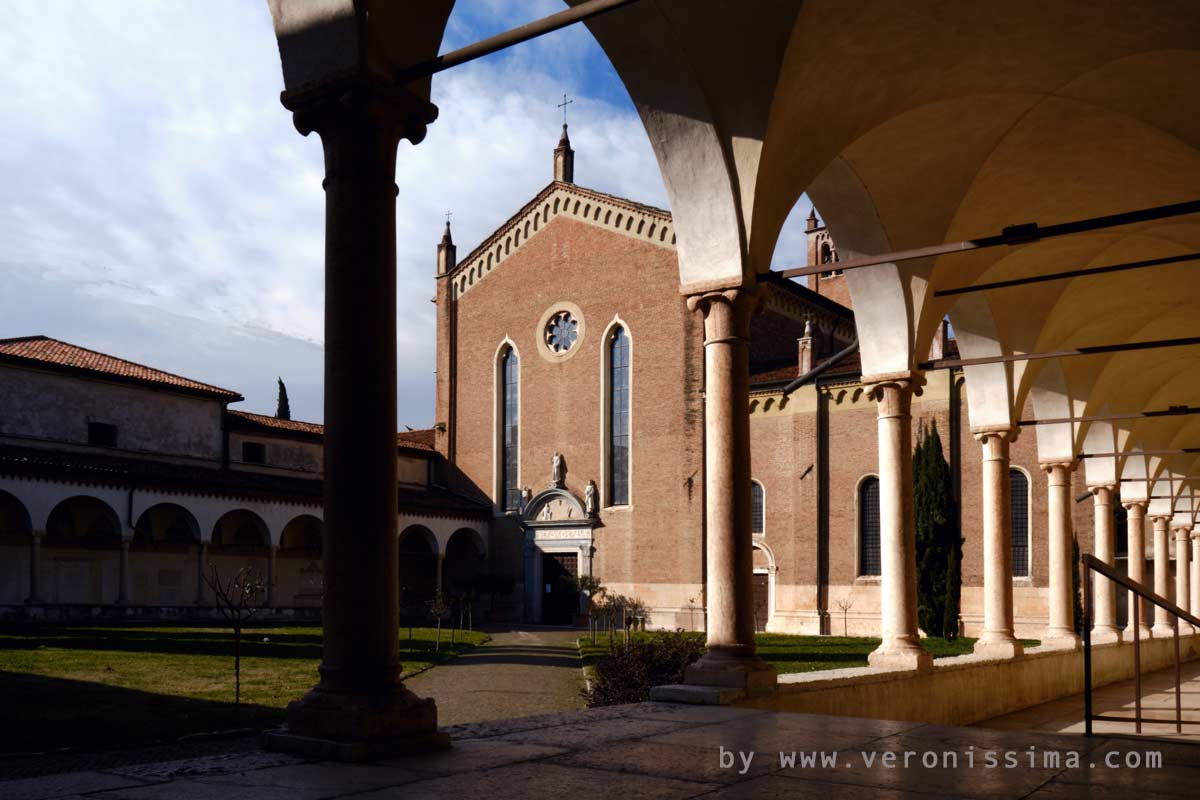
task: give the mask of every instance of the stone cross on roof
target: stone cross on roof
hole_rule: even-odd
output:
[[[563,112],[564,126],[566,125],[567,121],[567,110],[566,106],[573,103],[574,101],[568,98],[568,97],[564,92],[563,98],[563,102],[557,105],[557,107],[562,108]]]

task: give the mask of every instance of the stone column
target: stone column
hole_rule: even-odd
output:
[[[1175,561],[1176,577],[1175,604],[1184,611],[1191,613],[1189,606],[1190,597],[1189,584],[1189,543],[1190,525],[1185,527],[1176,527],[1175,532]],[[1193,625],[1183,620],[1179,620],[1179,635],[1187,635],[1193,633]]]
[[[755,655],[753,604],[750,447],[749,426],[749,327],[758,299],[751,290],[743,288],[688,297],[688,308],[703,315],[705,336],[705,455],[707,647],[701,659],[686,670],[686,684],[744,689],[750,695],[771,691],[776,684],[776,672]]]
[[[197,557],[196,590],[195,604],[201,606],[206,604],[206,586],[205,579],[208,573],[207,557],[208,555],[208,543],[201,541],[197,543]]]
[[[1170,516],[1156,516],[1152,518],[1153,525],[1154,569],[1153,592],[1166,599],[1170,600],[1169,522]],[[1169,612],[1158,605],[1154,605],[1153,625],[1151,632],[1154,637],[1170,637],[1174,635],[1174,630]]]
[[[321,136],[326,172],[325,288],[324,545],[323,644],[319,684],[287,708],[286,732],[267,735],[268,747],[313,752],[313,740],[321,741],[320,754],[342,760],[449,743],[437,730],[437,712],[433,700],[418,698],[400,682],[397,494],[396,185],[396,151],[401,137],[420,142],[437,109],[398,87],[364,77],[352,77],[331,86],[285,93],[283,99],[302,135],[315,131]]]
[[[1146,588],[1145,531],[1145,516],[1147,505],[1146,501],[1123,502],[1128,514],[1127,522],[1128,578]],[[1150,633],[1145,621],[1146,610],[1146,602],[1130,591],[1128,601],[1128,623],[1125,635],[1130,638],[1134,635],[1135,624],[1139,637],[1149,637]],[[1140,613],[1134,613],[1140,608]]]
[[[444,571],[445,553],[439,551],[436,555],[436,583],[435,587],[437,592],[441,593],[443,591]]]
[[[881,587],[881,645],[868,656],[870,665],[898,669],[924,669],[932,666],[932,656],[919,645],[913,499],[911,412],[911,400],[919,376],[913,372],[877,378],[870,386],[870,396],[877,401],[878,414],[877,421],[880,505]]]
[[[129,553],[133,534],[131,531],[128,535],[121,536],[119,563],[118,590],[117,605],[129,604],[130,592],[129,586],[130,582]]]
[[[1200,618],[1200,528],[1192,530],[1190,534],[1191,549],[1190,570],[1190,583],[1189,614]],[[1197,629],[1195,633],[1200,633]]]
[[[1042,464],[1048,476],[1048,495],[1049,517],[1048,533],[1049,601],[1049,619],[1042,643],[1062,648],[1078,648],[1081,642],[1074,629],[1072,588],[1073,566],[1071,557],[1072,543],[1072,518],[1071,475],[1075,465],[1072,461]]]
[[[31,534],[30,551],[30,570],[29,579],[30,585],[29,596],[24,601],[28,604],[39,604],[44,602],[41,593],[41,556],[40,558],[42,539],[45,535],[45,530],[33,530]]]
[[[266,607],[273,608],[275,603],[277,556],[280,545],[272,544],[269,547],[267,565],[266,588]]]
[[[974,648],[974,653],[990,657],[1013,658],[1023,654],[1023,647],[1014,634],[1012,571],[1012,540],[1011,495],[1009,445],[1016,435],[1017,428],[975,433],[983,448],[982,479],[984,602],[983,628]]]
[[[1094,597],[1093,625],[1091,640],[1093,644],[1120,642],[1122,638],[1116,623],[1116,584],[1104,576],[1094,574]],[[1115,536],[1112,500],[1114,486],[1097,486],[1092,488],[1094,515],[1094,545],[1095,557],[1111,568],[1115,565]]]

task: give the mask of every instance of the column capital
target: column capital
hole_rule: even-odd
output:
[[[1172,526],[1177,540],[1183,541],[1189,538],[1191,534],[1191,526]]]
[[[46,536],[46,531],[43,529],[32,529],[30,533],[32,538],[36,540],[43,540]]]
[[[1039,462],[1040,468],[1048,474],[1052,474],[1057,470],[1061,470],[1070,473],[1074,471],[1078,465],[1078,459],[1070,459],[1068,460],[1061,460],[1043,461]]]
[[[705,320],[705,346],[728,342],[748,342],[750,320],[762,305],[762,297],[757,286],[752,285],[716,291],[703,292],[687,296],[686,303],[689,311],[701,313]]]
[[[1200,542],[1200,529],[1194,529],[1189,533],[1190,539],[1194,542]]]
[[[1140,512],[1144,514],[1148,505],[1148,500],[1122,500],[1121,506],[1130,512],[1137,508]]]
[[[918,371],[900,371],[902,372],[882,373],[862,376],[861,380],[868,397],[877,401],[884,401],[889,393],[893,394],[900,393],[919,396],[926,381],[924,374]]]
[[[1101,504],[1106,503],[1111,504],[1112,496],[1116,489],[1115,485],[1104,484],[1099,485],[1090,485],[1087,487],[1089,492],[1096,498],[1096,502]]]
[[[282,93],[281,102],[293,115],[293,121],[298,131],[305,136],[314,131],[324,133],[337,126],[356,122],[369,124],[373,128],[389,130],[398,139],[407,137],[415,146],[425,138],[428,125],[437,119],[438,111],[436,106],[404,88],[371,75],[354,74],[313,86]]]
[[[1169,524],[1172,517],[1171,515],[1161,515],[1157,514],[1150,517],[1151,522],[1157,527],[1161,527],[1165,529],[1169,528]]]
[[[1002,441],[1010,443],[1016,441],[1020,432],[1020,428],[1016,426],[1009,426],[998,425],[994,426],[985,426],[971,427],[971,432],[975,439],[986,447],[990,441]]]

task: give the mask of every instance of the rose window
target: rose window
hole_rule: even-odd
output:
[[[569,311],[564,310],[557,313],[552,316],[546,326],[545,333],[545,343],[552,353],[558,354],[567,352],[572,348],[578,337],[578,322]]]

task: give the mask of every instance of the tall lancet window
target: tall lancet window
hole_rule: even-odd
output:
[[[501,357],[501,369],[503,393],[501,429],[501,454],[503,506],[504,510],[515,510],[519,508],[521,492],[518,482],[519,432],[519,359],[514,349],[509,346]]]
[[[879,480],[876,476],[869,476],[860,483],[859,494],[859,576],[881,576],[880,512],[879,497],[880,490]]]
[[[618,326],[613,331],[609,344],[610,349],[609,358],[610,415],[609,424],[610,473],[610,505],[629,505],[630,498],[630,340],[624,329]]]
[[[765,531],[765,499],[763,486],[759,482],[751,480],[751,529],[753,534],[763,534]]]
[[[1014,577],[1030,577],[1030,547],[1029,536],[1030,532],[1029,483],[1025,473],[1016,469],[1010,469],[1011,548],[1012,558],[1012,573]]]

